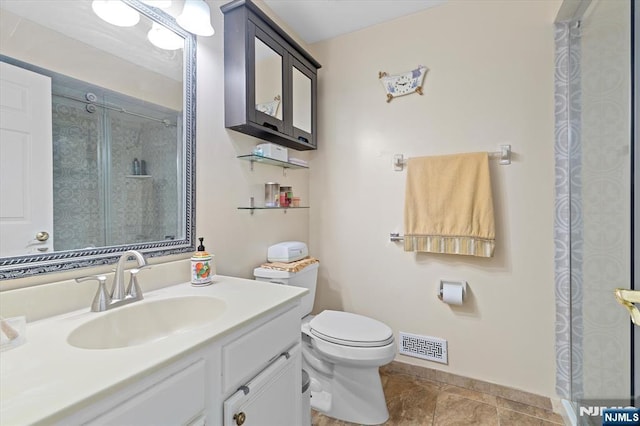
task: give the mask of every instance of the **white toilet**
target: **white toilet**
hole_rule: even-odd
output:
[[[303,370],[307,371],[311,379],[311,407],[320,412],[334,418],[358,424],[371,425],[384,423],[389,416],[383,392],[378,369],[395,358],[396,348],[392,330],[382,322],[363,316],[345,312],[326,310],[315,316],[309,315],[313,308],[319,263],[314,263],[297,272],[290,272],[259,267],[254,270],[256,280],[303,287],[310,291],[301,300]]]

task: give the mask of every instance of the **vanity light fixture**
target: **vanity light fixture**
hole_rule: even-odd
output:
[[[205,36],[210,36],[214,34],[214,30],[210,23],[211,19],[209,6],[205,2],[204,0],[185,0],[183,11],[176,19],[177,23],[186,30],[196,35]]]
[[[92,5],[93,11],[102,19],[110,24],[122,27],[128,27],[135,26],[140,20],[140,16],[138,12],[120,0],[93,0]]]
[[[153,22],[152,27],[148,33],[147,36],[150,42],[157,47],[166,50],[176,50],[184,47],[184,40],[174,32],[156,22]]]

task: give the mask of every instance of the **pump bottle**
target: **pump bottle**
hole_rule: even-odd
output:
[[[191,258],[191,282],[193,286],[204,286],[212,284],[212,276],[216,274],[215,266],[215,262],[212,255],[205,251],[203,243],[204,237],[199,238],[200,244],[197,248],[197,250]]]

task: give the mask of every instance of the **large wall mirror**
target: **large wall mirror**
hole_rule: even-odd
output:
[[[0,0],[0,193],[0,279],[18,278],[36,274],[111,263],[125,250],[136,249],[151,257],[193,251],[195,218],[194,182],[195,104],[195,37],[178,26],[169,13],[135,0],[124,0],[133,16],[129,26],[117,26],[98,16],[96,6],[91,0]]]

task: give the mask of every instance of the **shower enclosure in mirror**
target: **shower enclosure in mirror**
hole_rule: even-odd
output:
[[[169,239],[184,239],[184,226],[181,213],[184,208],[178,189],[182,187],[181,116],[180,112],[66,78],[60,78],[60,83],[54,76],[52,87],[53,181],[53,222],[54,251],[139,243]]]
[[[195,72],[195,37],[178,26],[170,14],[135,0],[123,0],[138,18],[128,27],[117,26],[103,20],[93,11],[91,1],[46,1],[2,0],[0,18],[0,101],[0,162],[0,279],[15,278],[39,273],[114,262],[123,250],[136,249],[153,256],[192,251],[195,245],[192,232],[194,225],[193,168]],[[158,43],[158,31],[168,37],[172,43]]]

